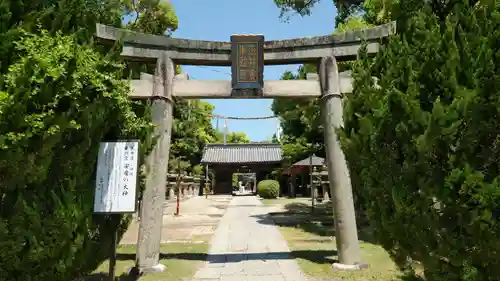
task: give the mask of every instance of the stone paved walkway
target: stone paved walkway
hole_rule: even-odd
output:
[[[212,195],[207,199],[201,196],[188,199],[180,203],[180,212],[181,216],[178,217],[174,215],[176,206],[175,202],[166,202],[164,210],[163,221],[162,238],[161,243],[194,243],[209,242],[219,222],[222,218],[230,201],[232,200],[232,196],[228,195]],[[119,244],[129,244],[136,245],[137,239],[139,222],[134,219]]]
[[[212,239],[210,252],[207,263],[195,274],[194,279],[198,281],[307,281],[295,260],[290,257],[290,251],[286,242],[268,214],[268,209],[254,196],[246,196],[244,197],[235,197],[229,205],[226,213],[220,222]]]

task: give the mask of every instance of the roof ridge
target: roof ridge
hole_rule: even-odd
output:
[[[236,164],[253,163],[278,163],[282,161],[283,151],[281,144],[265,143],[246,143],[242,144],[206,144],[201,161],[203,163],[225,163],[229,164],[232,163]]]

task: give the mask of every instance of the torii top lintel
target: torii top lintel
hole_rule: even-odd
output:
[[[96,24],[96,38],[105,41],[117,41],[122,39],[124,43],[122,56],[130,60],[147,61],[155,61],[163,51],[167,51],[176,64],[191,65],[231,66],[231,42],[182,39],[141,33],[99,24]],[[281,40],[264,41],[264,65],[293,64],[315,62],[322,57],[334,55],[338,61],[342,61],[355,59],[363,39],[367,44],[368,53],[377,53],[379,46],[378,41],[395,33],[395,22],[371,28],[342,33],[341,34]]]

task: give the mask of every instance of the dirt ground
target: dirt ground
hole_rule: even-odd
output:
[[[228,205],[232,198],[230,195],[210,195],[207,199],[201,196],[188,199],[180,202],[180,216],[174,216],[176,206],[175,202],[168,202],[165,207],[163,217],[162,244],[169,243],[204,243],[209,242],[212,235],[218,223],[226,211]],[[131,245],[137,243],[138,229],[138,222],[135,218],[128,230],[123,237],[120,243],[122,245]]]

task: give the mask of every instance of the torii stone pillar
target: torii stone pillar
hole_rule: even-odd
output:
[[[358,269],[366,266],[360,264],[360,252],[356,222],[352,190],[350,177],[345,156],[341,148],[339,139],[336,130],[343,126],[343,113],[342,94],[340,90],[340,82],[338,69],[336,60],[334,56],[323,57],[319,65],[319,74],[322,94],[321,97],[322,113],[324,120],[324,138],[326,149],[326,158],[328,169],[329,186],[330,186],[334,214],[335,232],[339,262],[334,264],[333,267],[339,269]]]
[[[175,74],[175,69],[173,61],[164,52],[157,60],[153,86],[153,96],[151,97],[152,109],[152,122],[156,126],[154,134],[156,139],[156,143],[153,149],[148,156],[146,162],[146,186],[143,193],[140,214],[140,219],[136,260],[136,268],[142,273],[163,271],[165,266],[159,263],[160,248],[163,216],[163,210],[165,199],[168,164],[171,137],[171,133],[173,110],[173,102],[172,98],[173,86],[173,81]]]

